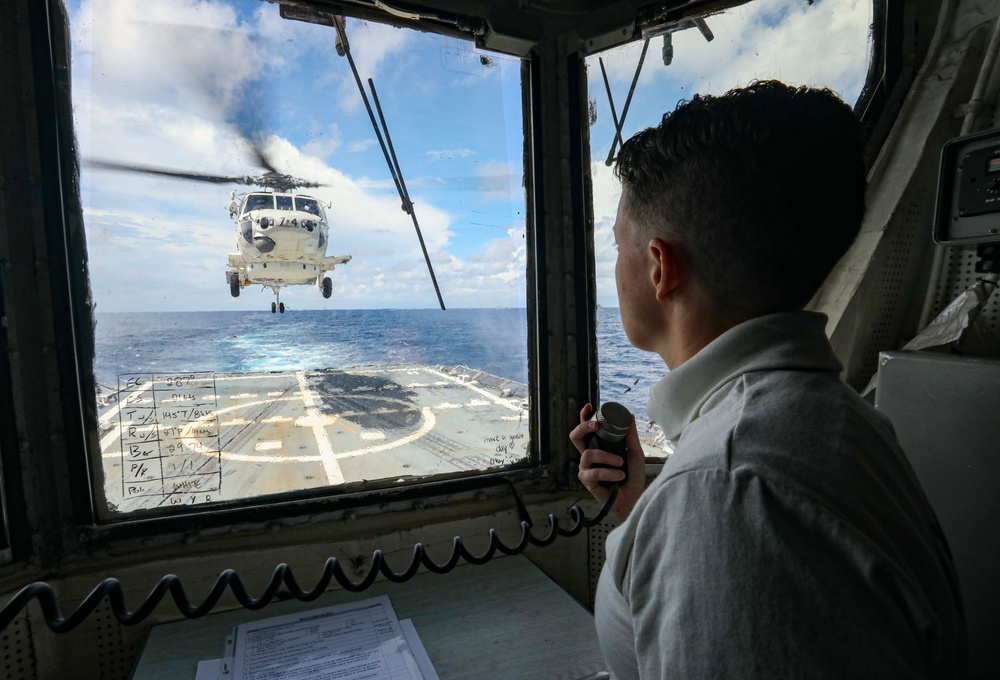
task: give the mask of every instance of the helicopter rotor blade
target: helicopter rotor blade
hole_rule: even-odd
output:
[[[249,145],[252,153],[254,162],[259,166],[272,173],[280,174],[264,153],[261,145],[246,135],[242,135],[242,129],[241,134]]]
[[[239,137],[250,147],[253,163],[271,173],[281,174],[265,153],[260,140],[262,136],[258,129],[254,129],[254,122],[263,123],[261,120],[253,121],[245,115],[236,115],[230,119],[229,123]],[[260,111],[261,107],[250,105],[243,110]],[[251,99],[259,99],[259,95],[252,95]]]
[[[250,185],[255,183],[252,178],[244,176],[230,176],[178,171],[170,169],[129,163],[121,163],[96,159],[89,159],[86,164],[93,168],[141,173],[219,184],[232,183],[244,185]]]

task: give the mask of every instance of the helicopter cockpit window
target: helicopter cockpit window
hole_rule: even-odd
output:
[[[244,212],[254,211],[264,209],[270,209],[274,207],[274,197],[270,194],[253,194],[247,197]]]
[[[616,252],[613,231],[621,188],[612,171],[619,144],[616,134],[616,122],[625,140],[641,129],[658,124],[665,112],[697,93],[716,95],[759,79],[778,79],[788,83],[830,88],[853,106],[865,83],[871,57],[870,30],[873,9],[870,2],[815,3],[798,0],[756,0],[730,10],[657,31],[654,27],[643,39],[587,57],[597,295],[597,335],[601,400],[618,400],[637,414],[645,414],[650,389],[667,371],[660,357],[632,348],[621,325],[615,281]],[[641,417],[637,420],[648,457],[668,456],[670,448],[658,426]]]
[[[520,59],[478,50],[472,42],[347,18],[346,31],[361,80],[373,81],[407,191],[400,199],[348,61],[338,54],[334,27],[284,19],[277,4],[252,0],[65,0],[71,17],[71,72],[95,330],[96,446],[90,453],[95,504],[105,521],[194,509],[396,487],[535,465],[528,438],[527,268]],[[235,202],[244,209],[232,220],[226,209]],[[279,214],[293,208],[317,217]]]
[[[299,211],[311,213],[312,215],[320,216],[320,210],[318,202],[314,199],[304,198],[296,196],[295,199],[295,209]]]

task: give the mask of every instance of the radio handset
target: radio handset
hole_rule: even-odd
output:
[[[598,449],[616,454],[623,459],[623,465],[617,466],[599,464],[594,467],[609,467],[621,470],[625,476],[618,484],[624,484],[628,479],[628,468],[625,438],[634,421],[634,417],[627,408],[616,402],[606,402],[595,410],[590,420],[598,422],[598,429],[586,437],[585,441],[587,448]]]

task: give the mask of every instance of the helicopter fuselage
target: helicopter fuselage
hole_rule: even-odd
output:
[[[276,293],[283,286],[317,284],[327,297],[323,279],[325,273],[350,260],[351,255],[327,256],[326,251],[329,240],[329,226],[322,206],[318,200],[309,196],[280,192],[256,192],[232,199],[230,213],[236,218],[237,252],[229,254],[229,270],[226,277],[232,285],[233,276],[237,275],[239,288],[254,284],[259,284],[270,288]]]

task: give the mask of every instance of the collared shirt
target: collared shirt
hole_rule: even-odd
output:
[[[619,680],[673,678],[959,678],[965,673],[965,632],[957,581],[943,533],[886,420],[839,379],[840,364],[825,337],[825,316],[810,311],[761,316],[729,330],[661,380],[652,390],[647,412],[675,444],[675,450],[625,522],[607,538],[607,558],[598,587],[594,616],[609,671]]]

